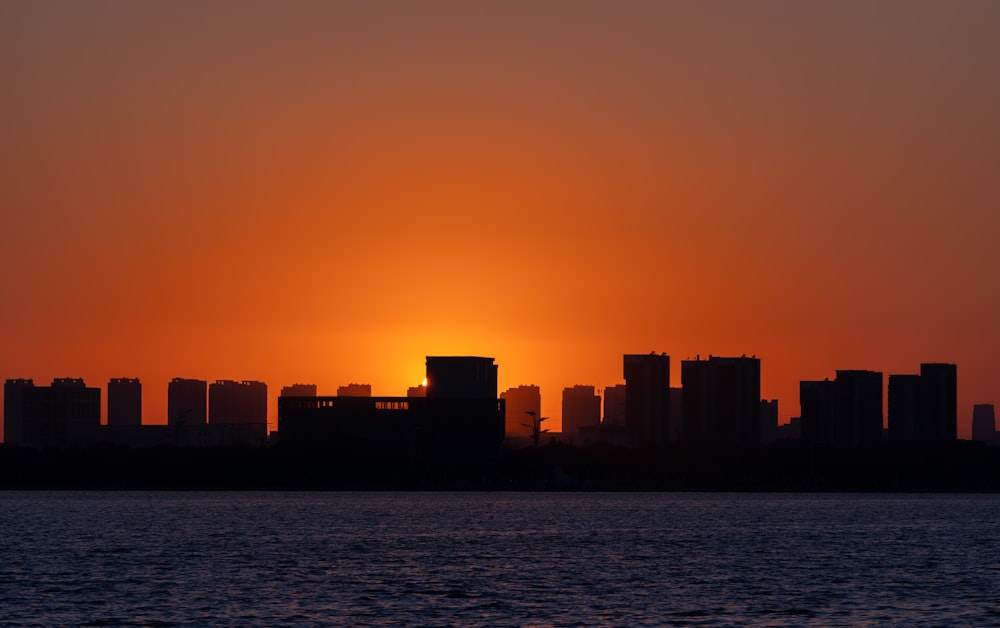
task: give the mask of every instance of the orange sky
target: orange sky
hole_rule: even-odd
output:
[[[78,376],[103,388],[110,377],[139,376],[144,384],[144,422],[165,422],[166,384],[173,376],[265,380],[273,397],[283,384],[313,382],[327,395],[346,382],[370,382],[376,395],[398,395],[422,380],[424,355],[489,355],[499,363],[500,386],[541,385],[544,411],[557,429],[562,387],[620,383],[622,353],[667,352],[676,386],[680,360],[697,355],[756,355],[762,359],[762,394],[780,399],[781,422],[798,413],[798,380],[833,377],[835,369],[866,368],[891,373],[917,372],[921,361],[955,361],[959,375],[959,436],[968,437],[973,403],[1000,403],[1000,266],[996,249],[1000,228],[1000,84],[995,79],[1000,50],[1000,4],[993,2],[700,3],[632,2],[393,3],[263,2],[2,2],[0,6],[0,261],[4,270],[0,319],[0,377],[31,377],[46,386],[53,377]]]

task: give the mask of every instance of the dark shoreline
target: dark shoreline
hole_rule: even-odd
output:
[[[62,451],[38,451],[0,445],[0,489],[127,490],[216,490],[597,491],[863,492],[1000,492],[1000,449],[973,442],[908,445],[887,444],[851,450],[839,450],[786,440],[761,448],[740,450],[624,448],[605,445],[577,446],[554,443],[536,448],[499,450],[488,454],[401,458],[370,450],[298,451],[284,449],[188,448],[164,447],[145,449],[103,447]]]

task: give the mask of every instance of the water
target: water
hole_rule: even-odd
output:
[[[0,624],[75,625],[452,625],[556,625],[994,625],[1000,622],[1000,496],[679,494],[441,493],[170,493],[0,492]]]

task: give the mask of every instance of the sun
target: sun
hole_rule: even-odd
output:
[[[422,386],[425,387],[427,386],[427,381],[428,381],[426,377],[422,380]]]

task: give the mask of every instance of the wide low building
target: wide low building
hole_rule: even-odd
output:
[[[462,454],[498,448],[504,437],[504,401],[500,399],[484,399],[397,397],[279,397],[278,402],[278,428],[281,446],[287,448],[337,450],[347,452],[374,451],[411,454]]]
[[[491,357],[427,357],[427,388],[425,397],[278,397],[278,431],[282,448],[335,451],[345,455],[385,454],[411,456],[462,456],[496,450],[504,439],[505,401],[497,397],[497,368]]]

